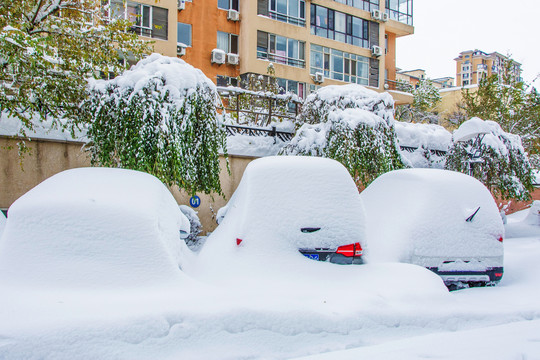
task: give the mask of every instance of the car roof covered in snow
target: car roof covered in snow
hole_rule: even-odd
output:
[[[490,193],[484,185],[472,177],[458,172],[435,169],[401,169],[383,174],[367,187],[361,194],[365,206],[368,219],[368,244],[365,250],[368,261],[410,261],[415,256],[501,256],[503,251],[502,246],[497,240],[504,235],[503,223],[496,205]]]
[[[179,276],[178,266],[186,252],[185,243],[179,239],[179,230],[189,228],[189,222],[180,211],[173,197],[166,187],[155,177],[141,172],[120,169],[98,168],[81,168],[64,171],[44,181],[17,200],[9,209],[9,217],[0,245],[0,275],[15,282],[45,286],[82,286],[100,284],[104,286],[143,286],[170,280]]]

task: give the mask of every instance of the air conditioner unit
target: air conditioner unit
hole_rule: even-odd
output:
[[[177,0],[177,6],[178,10],[184,10],[185,8],[185,0]]]
[[[227,63],[231,65],[238,65],[239,61],[239,55],[237,54],[236,54],[231,53],[227,54]]]
[[[319,84],[324,82],[325,78],[324,79],[324,74],[320,72],[316,72],[314,76],[314,82]]]
[[[226,60],[226,54],[223,50],[219,49],[213,49],[211,55],[211,62],[214,63],[220,64],[224,64]]]
[[[383,51],[382,47],[373,45],[375,46],[372,46],[372,56],[378,57],[383,55]]]
[[[381,12],[381,19],[383,22],[387,22],[389,20],[389,16],[388,14],[383,12],[382,14]]]
[[[239,12],[233,9],[229,9],[228,12],[227,19],[233,21],[238,21],[240,20],[240,16]]]
[[[177,56],[182,56],[186,54],[186,48],[184,44],[177,44]]]
[[[381,14],[382,14],[380,10],[372,10],[371,13],[371,17],[376,20],[381,20]]]

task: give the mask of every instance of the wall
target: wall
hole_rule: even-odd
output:
[[[192,25],[192,44],[196,45],[187,48],[186,53],[182,58],[186,62],[203,71],[205,75],[215,82],[218,74],[236,78],[239,74],[239,66],[224,64],[215,64],[211,63],[211,51],[217,47],[217,30],[224,32],[238,35],[240,32],[240,22],[227,20],[228,11],[217,8],[217,0],[195,0],[194,2],[185,2],[185,9],[177,12],[177,16],[174,20],[174,26],[176,30],[177,21]],[[243,39],[239,39],[239,46],[243,41]],[[240,57],[240,64],[244,60]]]
[[[21,161],[19,157],[15,138],[0,137],[0,209],[6,209],[17,199],[32,188],[48,178],[64,170],[90,166],[90,160],[88,154],[82,149],[83,143],[75,142],[64,142],[45,140],[33,140],[27,144],[31,152],[24,156],[21,168]],[[224,206],[236,189],[246,167],[255,157],[235,156],[229,156],[230,176],[227,172],[225,160],[222,156],[220,160],[222,169],[220,179],[225,198],[215,194],[211,195],[197,194],[201,199],[201,205],[196,210],[205,230],[210,232],[216,227],[215,214],[220,207]],[[188,205],[191,196],[175,187],[170,190],[178,203]]]

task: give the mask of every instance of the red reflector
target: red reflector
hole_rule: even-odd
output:
[[[236,240],[237,245],[240,245],[243,240],[238,238]]]
[[[357,257],[361,256],[363,252],[360,244],[357,241],[357,243],[341,246],[336,250],[336,253],[339,254],[343,255],[347,257]]]
[[[501,237],[503,236],[499,237],[498,241],[502,243],[503,241],[503,237]]]
[[[495,273],[495,275],[494,273],[495,277],[502,277],[503,275],[503,273]]]

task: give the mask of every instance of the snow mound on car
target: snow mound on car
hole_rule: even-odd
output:
[[[394,261],[411,262],[415,256],[449,257],[503,256],[503,248],[498,239],[504,235],[504,227],[496,205],[490,193],[485,186],[471,176],[456,172],[436,169],[405,169],[389,172],[379,177],[360,194],[365,204],[368,220],[368,244],[365,255],[369,261]],[[470,221],[465,220],[476,212]]]
[[[189,256],[185,244],[179,237],[179,229],[189,229],[189,223],[182,214],[168,189],[156,178],[145,173],[128,170],[101,168],[82,168],[62,172],[44,181],[17,200],[10,208],[5,230],[0,243],[0,279],[24,286],[70,287],[93,286],[113,287],[154,285],[175,279],[180,275],[179,264],[184,256]]]

